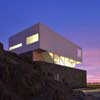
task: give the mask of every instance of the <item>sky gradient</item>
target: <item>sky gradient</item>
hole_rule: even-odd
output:
[[[74,42],[83,48],[83,63],[81,69],[83,69],[87,70],[88,76],[88,82],[100,82],[100,0],[0,0],[0,41],[4,43],[5,49],[9,48],[8,47],[8,38],[12,35],[24,29],[33,25],[38,22],[41,22],[52,28],[53,30],[57,32],[61,35],[70,40]]]

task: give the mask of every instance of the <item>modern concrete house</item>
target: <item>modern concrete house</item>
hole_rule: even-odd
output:
[[[42,61],[56,64],[71,67],[75,67],[76,64],[80,64],[82,61],[82,48],[81,48],[77,45],[61,36],[55,32],[54,31],[43,24],[39,23],[37,23],[31,27],[24,30],[9,38],[9,50],[18,54],[29,54],[30,51],[30,53],[33,61]]]
[[[9,50],[12,52],[14,52],[25,58],[26,57],[32,61],[34,61],[35,64],[36,62],[37,68],[39,65],[42,71],[44,76],[48,77],[49,78],[47,79],[52,78],[53,81],[54,80],[62,82],[67,83],[73,88],[87,87],[86,86],[86,71],[74,68],[77,65],[75,64],[80,64],[82,61],[82,48],[81,48],[77,45],[61,36],[55,32],[54,31],[43,24],[39,23],[37,23],[31,27],[24,30],[9,38]]]

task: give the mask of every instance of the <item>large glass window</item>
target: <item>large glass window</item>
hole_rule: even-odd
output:
[[[50,57],[53,59],[53,53],[49,52]]]
[[[27,45],[32,44],[38,41],[39,41],[39,34],[37,33],[33,35],[26,38],[26,43]]]
[[[58,57],[60,58],[59,63],[61,65],[65,65],[64,57],[62,56]]]
[[[66,57],[55,54],[51,52],[43,52],[42,54],[41,52],[42,60],[43,61],[56,64],[65,66],[70,67],[75,67],[76,64],[80,64],[80,62],[75,60],[71,58]],[[41,60],[40,57],[39,59]]]
[[[54,55],[54,62],[55,64],[59,64],[59,56],[55,54]]]
[[[57,55],[58,54],[54,54],[50,52],[49,54],[52,58],[54,63],[57,64],[69,67],[75,67],[76,64],[80,64],[80,62],[78,61],[76,61],[70,58]]]
[[[44,52],[42,53],[43,57],[43,60],[49,63],[53,63],[53,53]]]
[[[65,64],[66,66],[70,66],[71,67],[70,59],[66,57],[65,58]]]
[[[14,45],[9,48],[10,51],[20,47],[22,46],[22,43],[20,43],[15,45]]]

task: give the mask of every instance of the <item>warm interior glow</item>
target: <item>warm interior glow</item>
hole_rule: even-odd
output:
[[[49,52],[49,54],[53,60],[53,53]]]
[[[39,41],[39,34],[37,33],[33,35],[26,38],[26,44],[28,45],[36,42]]]
[[[9,48],[10,51],[20,47],[22,46],[22,43],[20,43],[15,45],[14,45]]]
[[[49,63],[53,63],[53,56],[51,52],[50,54],[47,52],[42,52],[43,60],[44,61]],[[51,56],[50,57],[50,55],[51,55]]]
[[[52,63],[64,66],[71,67],[72,67],[72,68],[76,66],[76,64],[81,64],[81,62],[74,60],[71,58],[66,57],[55,54],[51,52],[44,52],[40,51],[42,52],[35,51],[34,54],[33,58],[35,62],[36,60],[40,61],[44,61],[50,63]]]
[[[63,56],[60,56],[59,59],[59,64],[61,65],[65,65],[65,61]]]
[[[81,64],[81,62],[73,60],[73,59],[66,57],[60,56],[56,54],[49,52],[49,54],[53,60],[54,63],[57,64],[70,67],[75,67],[76,64]]]
[[[54,55],[54,59],[53,59],[55,64],[59,64],[59,56],[55,54]]]

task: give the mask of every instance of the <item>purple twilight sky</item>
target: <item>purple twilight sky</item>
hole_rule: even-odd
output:
[[[1,40],[4,44],[6,50],[8,47],[8,37],[9,37],[17,32],[22,30],[38,22],[41,22],[47,25],[64,37],[69,39],[81,46],[83,49],[83,63],[81,69],[83,69],[87,70],[88,74],[88,82],[100,82],[100,0],[0,0],[0,42]]]

